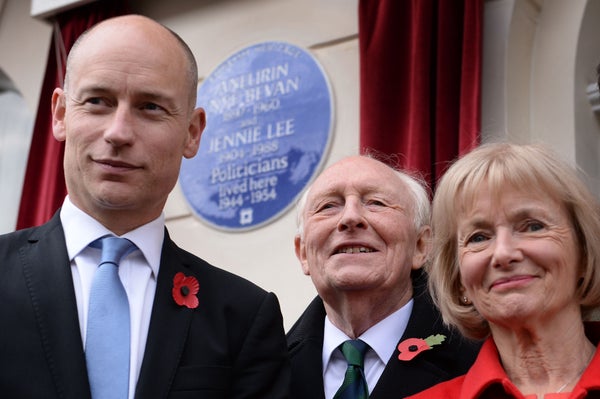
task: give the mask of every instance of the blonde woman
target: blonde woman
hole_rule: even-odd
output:
[[[600,356],[595,354],[600,332],[597,324],[584,322],[590,311],[600,304],[600,220],[598,203],[572,168],[547,149],[534,145],[492,144],[481,146],[453,164],[440,181],[433,202],[434,259],[429,269],[432,292],[447,324],[455,326],[467,337],[486,340],[475,363],[466,374],[410,397],[414,399],[437,398],[451,399],[516,398],[523,399],[600,398]]]

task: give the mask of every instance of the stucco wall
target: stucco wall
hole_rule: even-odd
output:
[[[181,1],[129,1],[135,11],[154,18],[178,32],[190,46],[198,61],[200,78],[205,77],[230,55],[243,48],[262,41],[286,41],[308,50],[320,63],[331,84],[335,118],[333,136],[327,163],[358,152],[358,110],[359,88],[358,79],[357,0],[273,0]],[[166,208],[167,225],[172,236],[180,245],[215,265],[245,277],[266,289],[275,292],[280,300],[286,328],[290,327],[316,293],[309,278],[303,275],[294,253],[293,240],[295,232],[295,212],[293,208],[275,221],[258,229],[240,233],[228,233],[211,228],[193,216],[178,186],[172,194]]]
[[[595,67],[600,58],[599,1],[593,0],[485,0],[484,64],[482,104],[482,132],[484,140],[541,141],[550,144],[583,169],[589,176],[591,188],[600,193],[598,157],[600,134],[599,116],[590,111],[584,88],[595,80]],[[266,40],[286,41],[307,49],[320,62],[331,83],[335,118],[332,142],[325,166],[358,150],[359,80],[357,25],[357,0],[129,0],[133,10],[154,18],[178,32],[190,45],[198,60],[200,77],[205,77],[231,54],[249,45]],[[248,278],[264,288],[277,294],[281,302],[286,328],[290,327],[315,293],[309,278],[303,275],[294,254],[295,213],[292,209],[267,226],[244,233],[226,233],[210,227],[193,217],[177,186],[166,207],[167,224],[172,237],[183,247],[216,265]],[[0,0],[0,67],[13,80],[31,111],[36,112],[51,36],[51,25],[29,17],[29,2],[21,0]]]

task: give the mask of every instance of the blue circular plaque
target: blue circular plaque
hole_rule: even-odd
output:
[[[333,122],[333,116],[330,86],[321,67],[309,53],[294,45],[283,42],[264,42],[246,48],[234,54],[217,67],[199,86],[197,106],[205,108],[208,124],[202,136],[199,152],[194,158],[183,160],[179,181],[184,195],[195,215],[213,227],[233,231],[249,230],[269,223],[288,209],[320,168],[329,145]]]

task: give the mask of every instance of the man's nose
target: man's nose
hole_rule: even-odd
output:
[[[353,199],[347,199],[342,210],[338,224],[338,230],[341,231],[349,229],[360,228],[366,228],[368,224],[365,214],[366,210],[363,203],[360,200],[352,198]]]
[[[116,146],[121,146],[130,143],[134,136],[133,129],[134,127],[132,111],[125,105],[119,104],[112,114],[104,133],[105,140]]]

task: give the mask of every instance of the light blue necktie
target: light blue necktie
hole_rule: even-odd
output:
[[[94,241],[90,246],[102,249],[101,261],[94,275],[90,296],[88,313],[85,354],[90,385],[93,399],[124,399],[128,398],[129,378],[130,346],[130,324],[129,305],[126,293],[118,275],[118,265],[121,259],[136,248],[132,242],[127,239],[109,236]]]
[[[334,399],[368,399],[369,394],[364,371],[364,357],[366,352],[369,347],[363,340],[347,340],[339,347],[342,353],[348,362],[348,366],[346,371],[344,380],[341,386],[334,396]]]

